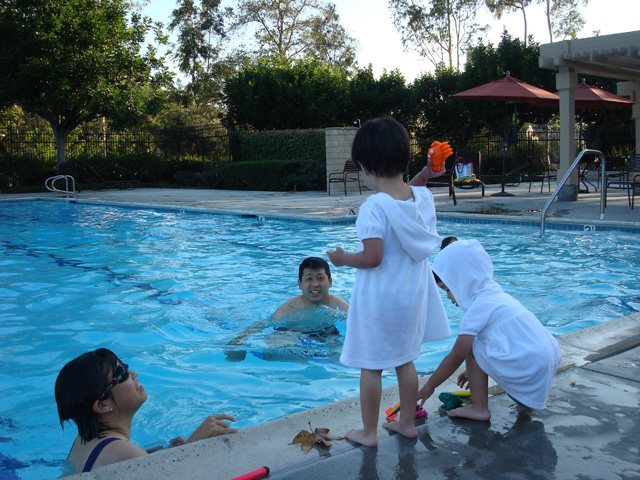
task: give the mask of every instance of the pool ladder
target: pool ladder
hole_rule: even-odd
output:
[[[75,201],[77,192],[75,186],[75,179],[70,175],[57,175],[47,179],[45,182],[45,186],[48,191],[56,192],[65,194],[67,199]],[[55,183],[60,180],[65,180],[65,186],[63,190],[56,188]],[[71,191],[69,188],[69,183],[71,183]]]
[[[568,179],[571,173],[578,167],[582,157],[586,154],[590,154],[597,155],[600,160],[600,167],[601,173],[600,177],[601,181],[600,220],[604,220],[605,196],[605,157],[600,150],[585,149],[580,152],[562,179],[558,184],[556,188],[546,203],[541,213],[540,235],[542,236],[545,231],[545,219],[548,208]]]

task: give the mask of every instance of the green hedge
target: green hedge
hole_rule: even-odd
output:
[[[233,162],[241,162],[306,159],[310,161],[325,161],[326,156],[325,135],[325,130],[284,130],[280,131],[246,132],[241,131],[230,134],[230,149]]]
[[[316,191],[325,189],[325,162],[305,160],[278,160],[235,163],[205,164],[199,161],[167,161],[153,155],[143,154],[133,154],[116,157],[81,157],[68,161],[65,165],[65,172],[75,177],[77,189],[81,190],[105,187],[113,187],[115,183],[125,186],[164,183],[178,186],[235,190],[276,191]],[[44,182],[48,178],[57,174],[55,162],[36,159],[29,157],[0,157],[0,190],[7,191],[11,188],[30,187],[30,191],[34,190],[45,191]]]
[[[44,183],[46,179],[56,174],[56,165],[55,160],[51,160],[47,161],[27,156],[4,156],[0,158],[0,189],[6,189],[9,187],[19,187],[40,185],[44,190]]]
[[[326,187],[324,162],[314,162],[306,160],[274,160],[270,161],[264,161],[218,164],[214,169],[206,171],[201,174],[202,186],[219,189],[238,190],[271,191],[309,191],[324,190]]]

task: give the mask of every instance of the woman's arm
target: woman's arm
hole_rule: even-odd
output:
[[[338,266],[347,266],[361,269],[378,267],[383,260],[383,248],[382,239],[378,238],[363,239],[363,250],[356,253],[346,253],[340,246],[333,250],[326,251],[333,265]]]
[[[451,351],[442,361],[435,371],[429,378],[425,385],[420,389],[418,399],[422,401],[421,406],[434,393],[435,389],[451,376],[465,360],[468,355],[471,351],[475,336],[471,335],[459,335]]]

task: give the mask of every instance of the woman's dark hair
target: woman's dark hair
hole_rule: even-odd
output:
[[[379,177],[391,177],[403,173],[407,170],[410,159],[410,139],[407,130],[397,121],[390,117],[382,117],[368,121],[359,129],[354,138],[351,153],[352,160],[361,167],[365,167],[370,172]]]
[[[55,396],[61,425],[64,430],[64,421],[72,420],[77,425],[79,434],[83,442],[87,442],[99,436],[101,430],[96,412],[93,411],[93,405],[104,391],[109,382],[110,376],[120,362],[119,358],[110,350],[102,348],[84,354],[69,362],[62,368],[56,380],[55,387]]]
[[[436,273],[432,271],[434,279],[435,279],[436,283],[443,283],[440,278]]]

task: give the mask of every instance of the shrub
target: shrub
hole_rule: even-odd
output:
[[[273,160],[265,161],[218,164],[214,170],[206,171],[201,175],[203,185],[212,188],[234,190],[279,191],[308,191],[323,190],[325,186],[325,166],[323,162],[304,160]]]

